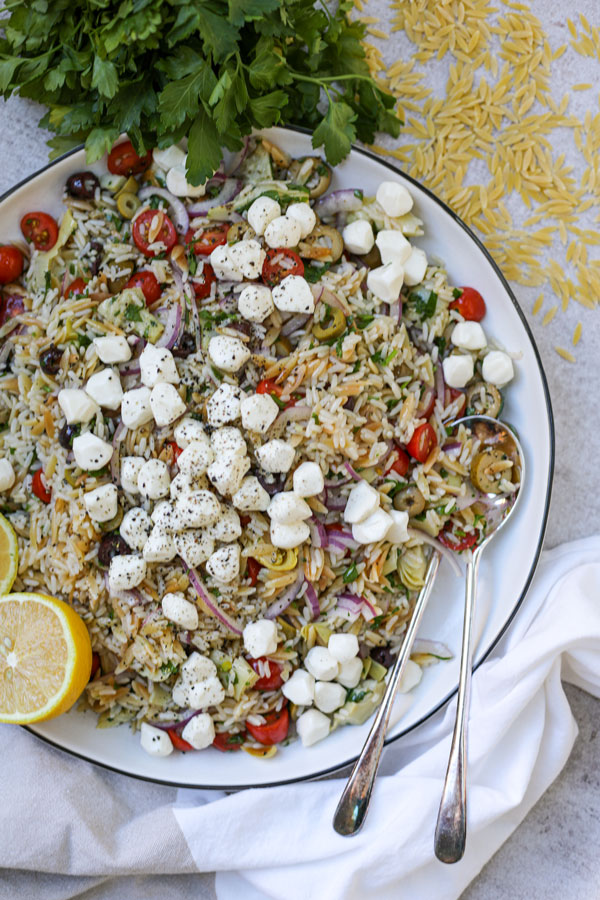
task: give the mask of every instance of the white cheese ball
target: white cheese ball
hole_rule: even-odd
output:
[[[408,512],[391,509],[389,513],[394,523],[390,526],[386,535],[386,540],[394,544],[404,543],[409,539],[408,530],[409,517]]]
[[[86,384],[86,393],[100,406],[112,410],[117,410],[120,406],[123,396],[123,392],[119,376],[113,369],[107,368],[96,373],[89,378]]]
[[[514,375],[514,369],[512,360],[504,351],[491,351],[484,357],[482,365],[482,374],[485,381],[499,387],[503,386],[513,379]]]
[[[157,383],[152,390],[150,398],[150,405],[156,423],[160,428],[168,425],[180,418],[186,412],[186,405],[180,396],[176,388],[173,384],[163,383]]]
[[[257,198],[251,205],[248,210],[247,217],[248,222],[257,235],[263,235],[266,228],[272,221],[281,216],[281,209],[279,203],[271,197],[263,196]]]
[[[425,276],[428,264],[427,257],[424,250],[418,248],[412,248],[411,253],[403,264],[404,270],[404,283],[409,286],[413,286],[422,282]]]
[[[131,348],[126,339],[123,335],[110,335],[103,337],[96,337],[93,341],[94,347],[99,358],[103,363],[108,364],[126,362],[131,359]]]
[[[364,219],[358,219],[345,226],[342,232],[343,241],[346,248],[349,252],[356,254],[366,254],[371,251],[375,242],[375,238],[372,227],[370,222]]]
[[[191,198],[203,196],[206,190],[206,182],[200,185],[193,185],[187,181],[186,170],[187,154],[185,160],[169,169],[166,176],[166,186],[168,191],[178,197],[189,197]]]
[[[157,347],[148,342],[144,348],[139,359],[142,383],[151,389],[158,383],[165,383],[178,384],[180,380],[174,357],[169,349],[162,347]]]
[[[173,744],[167,732],[143,722],[140,731],[140,740],[141,746],[149,755],[159,757],[165,757],[169,755],[173,752]]]
[[[220,513],[220,504],[214,494],[207,490],[199,490],[186,494],[182,494],[177,500],[175,506],[176,512],[187,525],[187,527],[202,527],[210,525],[217,520]]]
[[[413,199],[408,190],[402,185],[397,182],[389,181],[383,181],[379,186],[376,193],[376,200],[388,216],[393,217],[403,216],[411,210],[413,206]]]
[[[215,736],[214,722],[208,713],[202,713],[195,716],[187,723],[182,732],[181,737],[197,750],[201,750],[213,744]]]
[[[150,400],[151,392],[148,387],[144,386],[139,388],[134,389],[124,392],[121,403],[121,418],[124,425],[130,429],[135,430],[151,421],[153,417],[152,409],[150,405]]]
[[[295,457],[295,449],[285,441],[280,439],[273,439],[255,450],[255,454],[263,470],[269,473],[283,473],[288,472],[292,465]]]
[[[310,673],[303,669],[296,669],[288,680],[283,685],[281,689],[284,696],[298,706],[309,706],[313,703],[315,691],[315,679]]]
[[[240,487],[232,497],[232,502],[235,507],[243,512],[254,511],[263,511],[268,508],[270,501],[270,496],[255,476],[249,476],[244,478]]]
[[[249,321],[259,323],[264,321],[274,310],[274,305],[271,290],[267,285],[247,285],[241,292],[238,297],[238,308],[241,315]]]
[[[314,702],[316,707],[321,711],[325,713],[331,713],[345,704],[346,697],[346,690],[340,683],[317,681],[315,685],[315,697]]]
[[[278,642],[277,625],[273,620],[265,619],[260,619],[255,622],[251,622],[246,625],[243,630],[243,636],[244,648],[251,658],[257,658],[274,654],[277,650]]]
[[[359,651],[359,645],[357,636],[351,633],[334,633],[329,638],[327,648],[334,659],[340,663],[344,663],[357,656]]]
[[[238,543],[231,543],[218,549],[211,555],[206,564],[206,569],[213,578],[224,583],[229,583],[238,577],[240,569],[240,548]]]
[[[60,407],[66,418],[67,424],[84,424],[88,422],[100,412],[98,405],[84,390],[78,389],[62,389],[58,394],[57,400]]]
[[[351,489],[349,494],[344,513],[344,520],[351,525],[362,521],[375,512],[380,504],[380,496],[378,491],[365,481],[363,480]]]
[[[374,543],[383,540],[393,524],[393,520],[389,514],[382,509],[378,509],[365,519],[358,523],[352,525],[352,533],[354,540],[361,544],[365,544]]]
[[[296,219],[283,215],[272,220],[266,227],[264,233],[264,238],[269,247],[274,248],[294,248],[299,242],[302,235],[302,228],[300,224]]]
[[[357,686],[362,676],[363,664],[361,658],[355,657],[339,664],[339,671],[336,680],[346,688],[352,688]]]
[[[266,253],[258,241],[252,239],[248,239],[237,242],[229,248],[229,257],[235,267],[245,278],[252,279],[258,278],[261,274],[264,261],[266,257]]]
[[[271,543],[276,547],[282,549],[292,549],[299,546],[307,540],[310,534],[309,526],[303,521],[299,520],[290,524],[285,524],[271,520],[270,532]]]
[[[442,362],[444,378],[449,387],[457,389],[465,387],[474,375],[474,364],[471,356],[464,354],[451,354]]]
[[[214,540],[208,529],[192,528],[186,528],[186,530],[179,531],[173,535],[173,541],[177,553],[191,568],[195,568],[202,563],[206,562],[214,551]]]
[[[219,705],[225,699],[225,691],[218,677],[214,676],[189,686],[188,691],[188,700],[187,705],[193,709],[202,709],[211,706]]]
[[[237,338],[223,335],[212,336],[209,342],[208,352],[211,360],[218,369],[230,373],[238,372],[250,359],[251,354],[244,342]]]
[[[0,491],[5,491],[11,489],[15,482],[15,475],[13,467],[10,461],[6,459],[0,459]]]
[[[109,569],[109,591],[117,593],[134,588],[140,584],[144,579],[146,575],[146,561],[140,556],[124,554],[124,555],[115,556],[111,561]]]
[[[323,713],[315,709],[309,709],[300,716],[296,723],[296,729],[304,747],[311,746],[323,739],[329,734],[330,728],[330,719]]]
[[[240,486],[243,478],[252,464],[247,456],[241,456],[236,453],[221,453],[209,467],[207,473],[209,479],[216,489],[223,495],[229,495],[236,492]]]
[[[451,334],[451,341],[454,345],[463,349],[472,350],[479,350],[485,348],[487,344],[486,336],[480,323],[472,321],[465,321],[457,324],[454,328]]]
[[[312,511],[310,507],[303,498],[293,491],[276,493],[271,499],[267,510],[270,517],[275,522],[286,525],[290,525],[301,520],[307,519],[311,517]]]
[[[239,515],[233,507],[222,507],[219,518],[209,528],[209,533],[212,538],[221,542],[228,543],[240,537],[242,533],[242,528]]]
[[[399,297],[401,288],[404,281],[404,269],[402,265],[398,260],[394,260],[379,267],[370,270],[367,276],[367,286],[370,291],[383,302],[391,303],[396,301]]]
[[[182,592],[172,592],[164,595],[161,606],[165,617],[176,624],[187,630],[193,630],[197,629],[199,620],[198,611],[195,605],[188,601]]]
[[[226,426],[216,429],[211,436],[211,448],[216,459],[221,454],[231,454],[244,457],[247,452],[247,447],[246,442],[239,428],[232,426]]]
[[[213,250],[210,256],[210,263],[217,279],[221,280],[239,282],[243,281],[243,275],[236,265],[230,254],[229,245],[220,245]]]
[[[305,660],[305,667],[315,679],[322,681],[332,681],[338,674],[339,669],[338,662],[332,655],[327,648],[319,646],[315,646],[308,651]]]
[[[192,441],[197,440],[202,440],[205,436],[204,426],[202,422],[191,417],[186,417],[177,424],[174,430],[174,437],[178,446],[183,449],[187,448]]]
[[[193,651],[183,664],[180,671],[181,678],[190,682],[195,683],[213,677],[217,676],[217,669],[215,664],[209,657],[202,655],[196,651]]]
[[[168,532],[159,525],[154,526],[143,548],[143,556],[145,561],[157,563],[168,562],[174,559],[177,553],[172,534]]]
[[[273,399],[269,394],[255,394],[243,398],[240,404],[242,424],[245,429],[263,434],[266,433],[277,417],[279,413],[279,408]]]
[[[380,252],[381,259],[383,264],[396,260],[402,264],[408,259],[412,251],[411,245],[400,230],[381,229],[378,233],[375,242]]]
[[[305,461],[295,471],[293,475],[293,491],[300,497],[310,497],[320,494],[324,488],[324,477],[321,468],[317,463],[310,461]]]
[[[113,448],[111,444],[103,440],[90,432],[87,432],[74,438],[73,443],[73,451],[76,463],[82,469],[86,471],[96,471],[102,468],[110,462],[113,454]]]
[[[184,474],[192,481],[199,478],[206,473],[209,466],[213,461],[215,456],[210,442],[206,434],[201,434],[191,441],[179,456],[177,462],[180,474]]]
[[[295,220],[299,225],[301,229],[300,239],[302,239],[308,236],[313,230],[316,224],[316,215],[308,202],[291,203],[286,210],[286,216]]]
[[[314,297],[308,283],[302,276],[292,275],[288,275],[277,285],[273,288],[272,293],[273,301],[275,305],[280,311],[307,314],[313,314],[315,307]]]
[[[97,522],[106,522],[111,520],[117,515],[118,505],[118,491],[116,486],[112,484],[105,484],[89,492],[84,495],[84,502],[89,516]]]
[[[142,495],[154,500],[159,499],[168,495],[171,481],[168,466],[162,460],[156,459],[151,459],[144,463],[141,468],[138,477],[138,490]]]
[[[153,521],[145,510],[140,507],[134,507],[126,512],[122,520],[119,531],[121,536],[132,550],[142,551],[152,530],[153,525]]]
[[[230,422],[235,421],[240,415],[240,404],[243,395],[241,389],[225,382],[216,390],[207,402],[207,416],[209,424],[214,427],[218,427]]]
[[[154,162],[161,168],[166,171],[176,166],[185,165],[186,159],[186,153],[176,143],[165,149],[154,148],[152,152]]]
[[[145,458],[129,456],[121,459],[121,487],[127,492],[133,494],[139,493],[138,484],[139,473],[145,462]]]
[[[405,665],[403,674],[397,690],[401,693],[406,693],[408,692],[418,685],[422,677],[422,669],[414,660],[408,660]]]

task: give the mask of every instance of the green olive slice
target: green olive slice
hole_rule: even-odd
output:
[[[121,192],[117,198],[117,208],[122,217],[126,219],[132,219],[139,208],[141,203],[136,194],[129,192]]]
[[[324,225],[316,225],[311,234],[299,243],[298,250],[300,256],[306,258],[332,263],[337,261],[341,257],[344,246],[342,236],[338,230],[330,226]]]
[[[410,518],[420,514],[425,508],[425,500],[422,494],[416,485],[410,484],[403,490],[397,493],[393,499],[393,505],[396,510],[404,511],[408,512]]]
[[[252,239],[256,237],[256,233],[246,220],[232,224],[228,230],[227,235],[227,243],[230,244],[236,243],[244,239]]]
[[[324,317],[320,322],[314,322],[313,327],[313,335],[320,341],[328,340],[339,337],[346,330],[346,318],[340,309],[329,306]]]
[[[137,181],[134,176],[129,176],[125,182],[118,190],[115,195],[116,200],[117,198],[124,193],[130,193],[136,195],[139,189],[139,185]]]
[[[324,194],[329,187],[331,182],[332,174],[331,168],[319,157],[302,157],[292,162],[289,170],[291,175],[297,182],[307,186],[310,190],[309,198],[314,199]],[[310,165],[306,165],[309,161]]]
[[[475,487],[483,493],[492,493],[496,494],[501,492],[500,480],[506,477],[510,479],[513,463],[503,452],[497,449],[490,449],[477,453],[472,461],[470,473],[471,481]]]
[[[112,294],[119,293],[124,287],[129,280],[134,270],[134,263],[130,260],[126,260],[119,263],[118,268],[124,272],[116,278],[107,280],[109,289]]]
[[[466,414],[471,415],[475,414],[480,415],[487,415],[493,418],[497,418],[501,412],[503,403],[503,399],[501,393],[495,386],[482,381],[479,381],[467,389],[466,398]]]
[[[124,515],[123,510],[121,506],[119,506],[116,515],[111,519],[105,522],[99,524],[100,529],[104,532],[110,532],[116,530],[120,525],[122,521]]]

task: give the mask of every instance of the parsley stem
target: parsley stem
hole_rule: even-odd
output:
[[[318,77],[306,76],[289,69],[289,73],[293,76],[295,80],[318,84],[327,92],[327,88],[325,87],[325,83],[330,83],[348,80],[359,80],[371,82],[372,80],[370,76],[357,74],[344,74],[336,76],[322,76]]]

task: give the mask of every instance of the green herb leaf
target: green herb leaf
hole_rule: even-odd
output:
[[[353,582],[358,579],[359,575],[356,565],[357,564],[353,562],[343,573],[343,583],[348,584]]]
[[[313,132],[312,143],[314,148],[324,145],[327,158],[333,165],[337,165],[347,156],[350,151],[352,143],[356,138],[356,130],[353,124],[356,120],[357,116],[355,112],[346,102],[334,101],[330,99],[326,116]]]

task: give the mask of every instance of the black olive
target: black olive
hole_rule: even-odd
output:
[[[58,373],[63,354],[63,350],[58,349],[53,343],[49,347],[40,354],[39,360],[42,371],[49,375],[54,375]]]
[[[68,450],[72,449],[74,439],[80,432],[80,425],[66,424],[60,430],[58,438],[59,444],[64,448]]]
[[[185,358],[196,351],[196,342],[194,336],[188,332],[184,332],[178,342],[172,349],[172,353],[174,357]]]
[[[103,245],[99,240],[92,240],[90,243],[90,251],[89,255],[90,261],[90,272],[92,276],[97,275],[99,270],[102,259]]]
[[[116,556],[130,554],[130,548],[122,537],[116,533],[112,533],[104,536],[98,547],[98,562],[103,567],[108,568],[112,559]]]
[[[93,199],[95,191],[100,185],[99,181],[95,174],[89,171],[74,173],[67,181],[67,192],[73,196],[84,199]]]
[[[391,651],[389,647],[377,647],[371,651],[370,655],[373,660],[388,669],[392,667],[396,659],[396,654]]]

